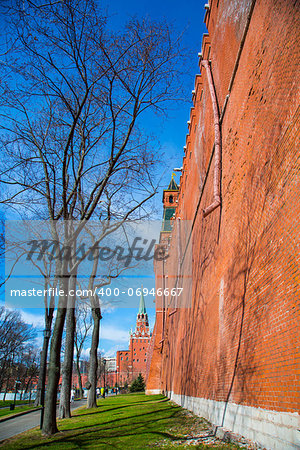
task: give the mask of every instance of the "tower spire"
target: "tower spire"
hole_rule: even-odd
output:
[[[176,175],[173,171],[172,176],[172,177],[167,190],[170,191],[178,191],[179,189],[179,187],[176,182],[174,178],[175,175],[176,177]]]
[[[148,316],[146,310],[144,296],[143,291],[143,287],[142,287],[140,300],[139,309],[137,316],[136,326],[136,330],[134,334],[136,338],[144,338],[144,337],[149,335],[149,327]]]
[[[143,289],[142,287],[141,295],[140,299],[139,310],[138,314],[146,314],[146,310],[144,297],[143,293]]]

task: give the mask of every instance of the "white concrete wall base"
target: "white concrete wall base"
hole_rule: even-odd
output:
[[[252,441],[269,450],[293,450],[300,449],[300,417],[298,413],[280,412],[274,411],[231,403],[227,403],[213,400],[176,394],[168,391],[167,395],[172,401],[185,408],[192,411],[197,415],[205,418],[217,427],[221,426]]]
[[[146,389],[145,394],[148,395],[153,395],[162,394],[162,391],[159,389]]]

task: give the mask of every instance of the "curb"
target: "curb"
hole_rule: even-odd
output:
[[[25,411],[14,414],[9,415],[5,416],[2,418],[0,418],[0,423],[1,423],[14,418],[28,414],[32,412],[38,411],[42,409],[42,407],[39,407]],[[77,399],[73,401],[76,402],[81,400],[83,399]],[[77,408],[73,408],[75,409],[79,408],[80,406],[77,407]],[[83,406],[85,405],[80,405]]]
[[[28,414],[32,412],[38,411],[42,409],[41,407],[40,407],[14,414],[12,414],[2,418],[0,418],[0,423],[1,423],[14,418]]]

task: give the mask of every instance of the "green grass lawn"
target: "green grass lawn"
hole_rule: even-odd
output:
[[[99,400],[99,408],[87,410],[83,407],[74,412],[72,419],[66,419],[58,421],[60,432],[50,438],[42,437],[40,431],[36,429],[22,434],[19,438],[15,438],[5,442],[2,447],[8,449],[41,449],[45,448],[60,449],[96,449],[101,448],[134,449],[183,447],[188,440],[188,436],[191,432],[194,436],[206,430],[208,426],[207,422],[189,413],[160,395],[148,396],[141,394],[128,394],[108,397],[104,400]],[[229,444],[215,444],[214,448],[237,448],[239,447]],[[209,448],[203,444],[195,446],[197,448]]]
[[[9,406],[11,404],[15,402],[12,400],[0,400],[0,408]],[[16,400],[16,405],[19,404],[28,404],[29,402],[29,400]],[[35,403],[34,402],[34,400],[31,400],[31,404]]]
[[[9,415],[13,415],[18,413],[32,409],[34,409],[34,405],[32,404],[30,405],[16,406],[14,410],[10,410],[9,408],[1,409],[0,412],[0,419],[4,417]]]

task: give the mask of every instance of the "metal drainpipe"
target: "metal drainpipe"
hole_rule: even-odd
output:
[[[166,281],[165,268],[165,259],[163,259],[162,262],[162,290],[163,288],[162,303],[161,307],[162,315],[162,338],[159,342],[159,344],[162,344],[164,342],[165,338],[165,322],[166,318],[165,309],[165,298],[164,293]]]
[[[205,217],[221,205],[220,183],[221,181],[221,135],[219,118],[219,114],[216,95],[211,72],[210,64],[208,60],[202,60],[201,64],[206,70],[207,77],[208,81],[210,94],[212,102],[214,119],[215,142],[214,161],[214,178],[213,183],[214,199],[213,203],[203,210],[203,216]]]
[[[221,195],[220,191],[221,175],[221,135],[220,128],[228,101],[233,85],[246,39],[253,13],[256,2],[256,0],[252,0],[242,37],[238,51],[233,71],[228,89],[229,94],[227,94],[220,118],[219,115],[216,95],[212,78],[210,65],[208,60],[202,60],[201,63],[206,70],[213,107],[214,115],[215,137],[215,159],[214,182],[214,202],[203,211],[203,216],[205,217],[209,214],[221,204]]]

